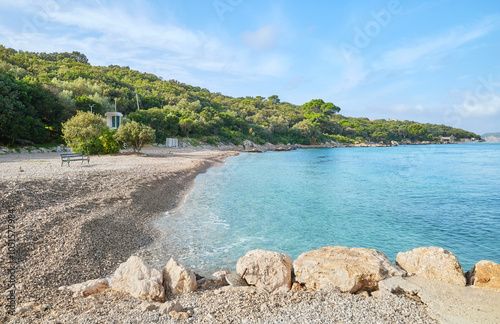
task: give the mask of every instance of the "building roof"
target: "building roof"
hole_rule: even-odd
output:
[[[117,116],[122,117],[123,115],[122,113],[118,112],[106,112],[105,115],[106,117],[113,116]]]

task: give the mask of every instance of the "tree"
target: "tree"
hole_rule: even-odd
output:
[[[306,103],[301,106],[304,113],[309,114],[315,114],[313,113],[322,114],[332,115],[339,112],[340,112],[341,109],[337,106],[332,103],[328,102],[326,103],[321,99],[314,99],[309,102]]]
[[[271,95],[273,96],[269,96],[268,99],[270,101],[274,104],[278,104],[280,103],[280,99],[279,99],[278,95]]]
[[[189,132],[193,129],[194,125],[195,124],[193,120],[189,118],[183,118],[179,120],[179,125],[181,129],[186,135],[186,137],[189,137]]]
[[[371,136],[374,140],[374,141],[378,142],[387,140],[388,133],[384,131],[375,131]]]
[[[98,115],[88,112],[78,111],[76,115],[64,123],[62,125],[62,129],[63,137],[67,144],[72,148],[74,152],[89,154],[99,154],[103,152],[102,143],[99,138],[102,134],[103,130],[107,128],[105,119]]]
[[[76,108],[79,110],[86,111],[91,111],[96,114],[103,115],[104,113],[101,104],[96,102],[86,95],[82,95],[82,96],[75,97],[74,100],[76,104]]]
[[[134,152],[140,152],[141,148],[146,144],[154,141],[155,137],[155,130],[148,126],[132,121],[124,125],[120,126],[116,134],[116,139],[120,141],[125,143],[127,146],[132,148]]]
[[[308,119],[305,119],[300,122],[294,125],[290,130],[290,131],[294,136],[298,136],[303,138],[306,139],[305,143],[306,143],[310,142],[311,138],[315,138],[316,139],[320,137],[321,135],[320,131],[317,128],[312,121]]]
[[[408,126],[408,132],[412,137],[412,139],[417,140],[427,140],[428,131],[426,127],[418,123],[414,123]]]

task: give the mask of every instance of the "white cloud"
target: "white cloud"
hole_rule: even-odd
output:
[[[485,98],[480,98],[475,94],[471,93],[467,93],[461,106],[463,114],[467,116],[485,117],[499,115],[500,113],[500,96],[493,94]]]
[[[258,50],[267,50],[274,47],[276,43],[278,36],[278,31],[276,27],[271,25],[267,25],[262,27],[255,31],[251,32],[247,32],[243,34],[243,38],[246,43],[251,47]]]

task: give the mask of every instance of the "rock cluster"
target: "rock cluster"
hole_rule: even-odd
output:
[[[187,319],[194,314],[191,308],[186,309],[175,300],[165,302],[165,299],[193,291],[211,289],[216,294],[244,291],[250,294],[265,293],[297,293],[330,289],[365,296],[384,296],[403,292],[409,297],[420,300],[434,298],[428,297],[419,285],[402,277],[409,275],[416,280],[437,279],[444,283],[465,286],[465,277],[455,256],[449,251],[435,247],[422,247],[406,252],[402,252],[397,255],[397,264],[393,264],[383,253],[373,249],[328,246],[301,254],[293,263],[290,257],[286,254],[258,249],[250,251],[238,260],[236,267],[238,274],[232,274],[228,271],[219,271],[208,277],[196,280],[196,274],[171,258],[161,272],[151,268],[135,255],[131,257],[117,269],[111,278],[108,286],[108,279],[93,280],[59,289],[73,292],[73,297],[85,297],[109,289],[126,292],[136,298],[147,299],[139,307],[143,313],[154,311],[178,320]],[[500,265],[490,261],[480,261],[467,274],[467,282],[472,286],[500,289]],[[235,284],[241,281],[245,284]],[[294,271],[295,277],[291,278]]]

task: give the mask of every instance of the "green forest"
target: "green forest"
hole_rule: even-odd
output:
[[[301,106],[281,101],[278,95],[234,98],[202,88],[185,84],[175,80],[165,80],[157,76],[114,65],[106,66],[92,66],[85,55],[79,52],[65,53],[42,53],[26,52],[0,46],[0,142],[8,145],[30,141],[36,143],[62,143],[61,130],[62,124],[81,110],[103,115],[108,111],[114,111],[115,101],[119,111],[125,115],[124,121],[135,121],[155,129],[156,143],[163,143],[167,137],[190,137],[209,144],[226,143],[240,144],[247,139],[259,144],[274,143],[314,144],[329,141],[348,143],[352,142],[429,141],[439,141],[439,137],[453,135],[457,138],[481,138],[477,134],[448,126],[405,121],[347,117],[340,114],[341,108],[332,103],[315,98]]]

